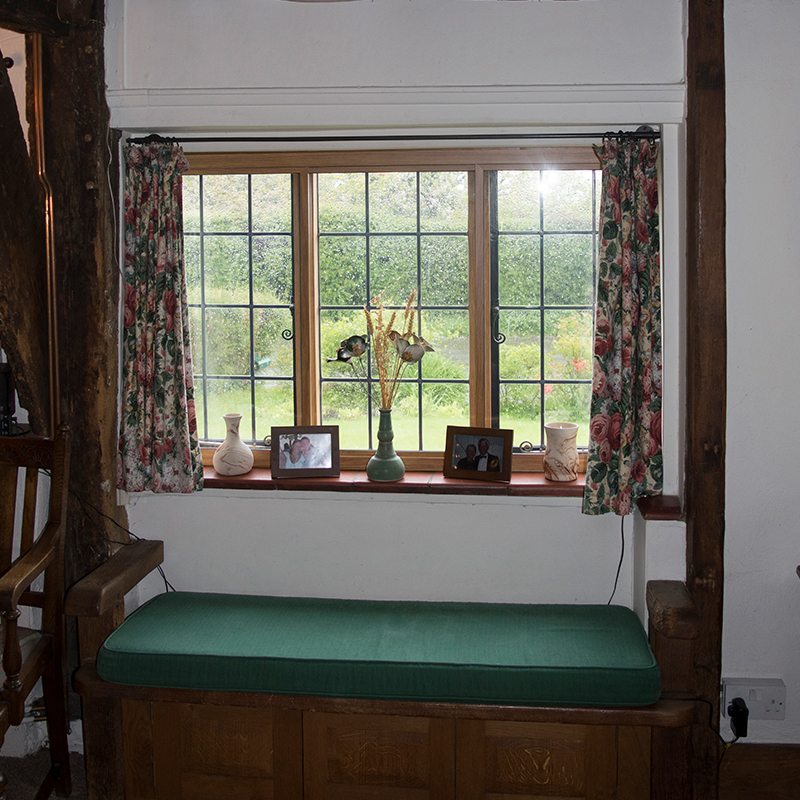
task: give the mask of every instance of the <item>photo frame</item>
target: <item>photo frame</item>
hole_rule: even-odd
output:
[[[339,444],[339,426],[294,426],[292,427],[272,427],[270,444],[271,456],[271,473],[273,478],[324,477],[338,477],[340,473]]]
[[[443,471],[445,477],[475,480],[501,481],[510,482],[513,443],[513,429],[482,428],[447,426]],[[486,459],[481,458],[482,453]]]

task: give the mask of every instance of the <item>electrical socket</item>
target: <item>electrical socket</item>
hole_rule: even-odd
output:
[[[780,720],[785,719],[786,688],[784,682],[780,679],[764,678],[723,678],[722,685],[722,707],[724,715],[728,716],[728,707],[734,698],[740,697],[744,700],[749,711],[749,720],[757,719]]]

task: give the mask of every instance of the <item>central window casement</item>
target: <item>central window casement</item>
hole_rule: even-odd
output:
[[[376,446],[377,407],[350,365],[334,360],[340,341],[367,332],[363,308],[380,295],[385,308],[401,312],[411,292],[415,292],[415,328],[436,350],[406,370],[392,410],[396,444],[410,468],[440,467],[447,425],[513,428],[515,449],[524,459],[543,448],[545,421],[571,421],[580,424],[578,445],[587,445],[592,361],[592,339],[600,173],[591,147],[489,150],[188,154],[191,172],[183,177],[185,253],[191,315],[196,404],[201,441],[215,442],[224,438],[223,412],[242,412],[242,438],[258,445],[275,425],[339,425],[341,451],[370,451]],[[374,376],[374,365],[364,356],[363,369]]]

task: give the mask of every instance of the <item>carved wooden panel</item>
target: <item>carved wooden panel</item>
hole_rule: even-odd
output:
[[[454,800],[454,724],[452,720],[393,716],[347,715],[306,712],[303,719],[306,800],[358,800]]]
[[[153,739],[151,705],[149,701],[124,699],[122,701],[124,748],[125,782],[127,797],[144,798],[155,798],[153,766]]]
[[[475,800],[486,798],[533,800],[552,797],[594,800],[613,800],[616,796],[617,759],[615,727],[469,720],[459,720],[456,727],[458,748],[457,775],[457,795],[460,800]]]
[[[650,800],[650,776],[652,736],[652,729],[647,727],[622,726],[618,727],[618,755],[617,800]]]
[[[153,702],[132,702],[126,704],[125,735],[126,783],[127,800],[217,800],[220,796],[230,800],[302,800],[302,752],[301,717],[299,712],[245,707]]]

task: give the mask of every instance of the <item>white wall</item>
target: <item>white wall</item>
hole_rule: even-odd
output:
[[[171,0],[110,0],[107,41],[109,98],[114,126],[130,131],[267,133],[327,131],[486,132],[579,128],[597,131],[647,123],[664,125],[665,373],[671,378],[665,403],[667,492],[679,492],[682,453],[679,375],[682,237],[681,148],[684,107],[684,10],[682,0],[606,0],[583,3],[472,3],[459,0],[377,0],[354,3],[287,3],[276,0]],[[352,597],[547,602],[605,602],[610,596],[620,552],[620,522],[616,517],[588,518],[580,514],[578,500],[421,497],[209,490],[191,497],[133,496],[128,515],[136,535],[166,540],[166,573],[179,589]],[[626,556],[616,600],[640,608],[646,578],[683,578],[685,527],[678,523],[650,523],[626,521]],[[142,591],[145,596],[162,588],[154,577]]]
[[[800,4],[791,0],[726,0],[727,115],[728,119],[727,164],[728,400],[725,605],[723,635],[723,676],[782,677],[787,686],[786,722],[750,722],[750,741],[800,741],[800,581],[794,571],[800,560],[800,525],[794,503],[797,496],[797,459],[800,446],[800,417],[797,412],[800,389],[800,353],[798,349],[797,310],[800,299],[800,250],[797,220],[800,190]]]
[[[681,1],[606,0],[602,3],[469,3],[458,0],[397,0],[319,5],[253,0],[226,3],[175,0],[167,7],[153,0],[110,2],[107,47],[112,123],[119,128],[197,133],[205,129],[274,132],[351,128],[374,130],[536,130],[542,125],[563,129],[579,123],[594,131],[641,123],[666,124],[665,217],[679,220],[678,155],[683,107],[683,10]],[[583,518],[577,501],[397,497],[207,491],[193,498],[134,496],[129,516],[136,535],[167,539],[167,574],[179,588],[328,596],[546,602],[605,602],[611,594],[620,552],[619,520]],[[683,577],[683,525],[653,526],[649,538],[640,519],[635,536],[628,520],[626,558],[615,600],[641,609],[646,577]],[[674,224],[665,245],[670,281],[666,291],[667,373],[678,375],[680,234]],[[681,447],[677,434],[666,444],[667,492],[679,491]],[[673,380],[667,413],[670,430],[680,430],[678,382]],[[606,40],[629,42],[625,59],[612,58]],[[656,34],[644,40],[635,34],[641,26],[652,26]],[[639,569],[634,577],[632,548],[635,539]]]
[[[683,108],[683,0],[604,0],[598,3],[468,2],[461,0],[374,0],[355,3],[292,3],[279,0],[235,0],[221,4],[212,0],[112,0],[108,5],[107,51],[109,99],[115,125],[128,129],[196,127],[210,129],[282,129],[427,126],[438,129],[456,126],[520,126],[580,123],[611,125],[680,121]],[[645,38],[635,34],[642,26],[654,31]],[[624,58],[616,57],[624,43]]]

